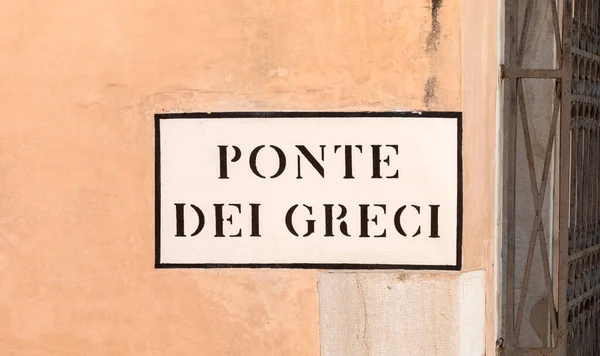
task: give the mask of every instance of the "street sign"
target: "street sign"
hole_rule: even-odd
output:
[[[460,269],[462,207],[461,114],[453,112],[428,112],[422,113],[382,112],[267,112],[229,113],[156,114],[156,268],[212,268],[243,267],[351,269]]]

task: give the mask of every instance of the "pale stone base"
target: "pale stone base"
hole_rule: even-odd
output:
[[[321,356],[359,356],[444,355],[478,356],[484,355],[485,333],[485,272],[481,270],[467,273],[449,272],[343,273],[328,273],[319,276],[319,298],[321,349]]]

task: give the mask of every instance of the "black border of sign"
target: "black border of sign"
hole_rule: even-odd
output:
[[[372,112],[368,111],[358,112],[285,112],[220,112],[198,113],[155,113],[155,269],[221,268],[262,268],[285,269],[308,269],[365,270],[443,270],[460,271],[462,266],[463,184],[462,133],[462,112],[447,111],[443,112],[434,111],[414,112],[407,111],[379,112]],[[191,263],[160,263],[161,246],[160,240],[161,217],[160,204],[161,200],[160,153],[160,119],[195,119],[246,118],[341,118],[362,117],[399,117],[448,118],[457,120],[457,242],[456,251],[457,261],[455,265],[413,265],[321,263],[247,264],[213,264]]]

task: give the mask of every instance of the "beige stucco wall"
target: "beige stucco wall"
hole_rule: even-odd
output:
[[[160,1],[0,1],[0,265],[0,349],[4,355],[319,355],[318,271],[258,270],[154,270],[154,156],[153,113],[190,111],[293,110],[464,110],[464,270],[487,270],[488,282],[492,277],[494,216],[495,70],[495,28],[485,24],[495,21],[496,4],[475,0],[418,0],[286,1],[282,0]],[[487,319],[493,318],[492,295],[488,288]]]
[[[499,246],[496,239],[500,239],[494,226],[496,215],[495,207],[498,202],[497,188],[496,161],[498,129],[496,123],[497,98],[499,82],[498,68],[500,63],[498,54],[500,18],[499,13],[500,1],[462,0],[462,52],[464,135],[463,149],[464,159],[464,222],[465,226],[463,252],[464,261],[463,270],[484,268],[486,272],[486,332],[486,355],[494,355],[496,338],[500,337],[498,323],[499,313],[498,300],[502,289],[496,286],[497,269],[502,267],[496,265]]]

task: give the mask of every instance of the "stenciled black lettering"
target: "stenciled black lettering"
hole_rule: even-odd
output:
[[[304,145],[296,145],[296,147],[300,152],[302,154],[297,156],[297,179],[302,179],[301,168],[301,155],[308,161],[319,174],[324,179],[325,175],[324,167]],[[321,161],[324,161],[325,157],[325,145],[320,145],[321,153]]]
[[[325,237],[334,237],[333,226],[333,204],[324,204],[325,212]],[[346,222],[342,220],[347,214],[347,209],[343,204],[338,204],[340,209],[340,213],[335,220],[340,220],[339,228],[341,233],[348,237],[350,236],[348,232],[348,228]]]
[[[279,177],[284,171],[286,167],[286,157],[284,153],[280,148],[276,146],[270,145],[270,146],[276,153],[278,157],[278,169],[275,174],[270,177],[271,179]],[[255,175],[261,178],[266,179],[266,177],[261,174],[258,170],[257,163],[257,158],[258,154],[265,146],[264,144],[253,149],[249,157],[250,168]]]
[[[285,223],[288,230],[290,232],[297,237],[300,236],[294,227],[293,220],[293,216],[296,210],[300,206],[297,204],[289,208],[286,214],[285,219]],[[315,220],[307,220],[307,232],[302,237],[306,237],[314,233],[315,229]],[[312,207],[307,205],[303,205],[307,210],[309,212],[309,216],[312,216],[313,211]]]
[[[431,223],[430,221],[431,227],[430,238],[438,238],[440,237],[439,232],[439,211],[440,205],[429,205],[431,210],[431,217],[430,215]]]
[[[219,179],[229,179],[228,172],[228,161],[227,148],[230,146],[225,145],[219,145],[219,158],[220,170]],[[233,148],[234,154],[232,158],[231,157],[231,162],[237,162],[241,157],[241,150],[236,146],[231,146]]]
[[[361,154],[362,152],[362,145],[354,145],[356,146],[348,145],[343,146],[339,145],[334,145],[334,153],[338,153],[337,152],[339,148],[344,147],[345,172],[344,179],[354,179],[353,172],[353,154],[352,150],[355,146]]]
[[[183,203],[175,203],[176,215],[176,235],[174,236],[181,237],[185,237],[185,221],[184,210],[185,204]]]
[[[404,205],[397,210],[394,216],[394,222],[396,229],[401,235],[406,237],[407,235],[404,230],[401,221],[401,217],[403,213],[407,207],[408,206]],[[418,236],[419,235],[421,230],[421,226],[419,225],[416,232],[413,236],[414,237]],[[417,211],[420,215],[420,207],[416,205],[410,205]]]
[[[185,230],[185,203],[175,203],[176,215],[176,237],[186,237]],[[194,205],[190,204],[191,208],[196,212],[198,219],[198,224],[196,230],[190,235],[191,237],[195,236],[201,232],[204,227],[205,223],[205,217],[201,209]]]
[[[377,226],[378,220],[378,216],[376,215],[372,218],[369,217],[369,204],[359,204],[360,212],[360,233],[359,237],[370,237],[369,232],[368,226],[369,222],[373,222],[375,226]],[[384,214],[386,213],[386,204],[375,204],[372,206],[381,208]],[[386,229],[379,235],[374,235],[374,237],[386,237]]]
[[[251,203],[250,205],[251,209],[251,237],[261,237],[260,232],[260,204],[255,203]]]
[[[230,215],[226,218],[223,217],[223,210],[224,204],[213,204],[215,208],[215,237],[225,237],[224,232],[224,222],[227,221],[233,226],[233,217],[234,216]],[[241,212],[241,204],[228,204],[228,206],[237,208],[239,214]],[[242,233],[240,228],[237,233],[233,235],[229,235],[229,237],[240,237]]]
[[[372,156],[373,172],[372,179],[382,179],[381,172],[381,163],[386,163],[388,167],[391,165],[390,161],[390,157],[388,154],[382,161],[381,156],[381,151],[382,145],[372,145]],[[385,147],[393,148],[395,150],[396,156],[399,152],[398,145],[386,145]],[[394,174],[390,176],[385,177],[389,179],[394,178],[399,178],[399,172],[397,169]]]

